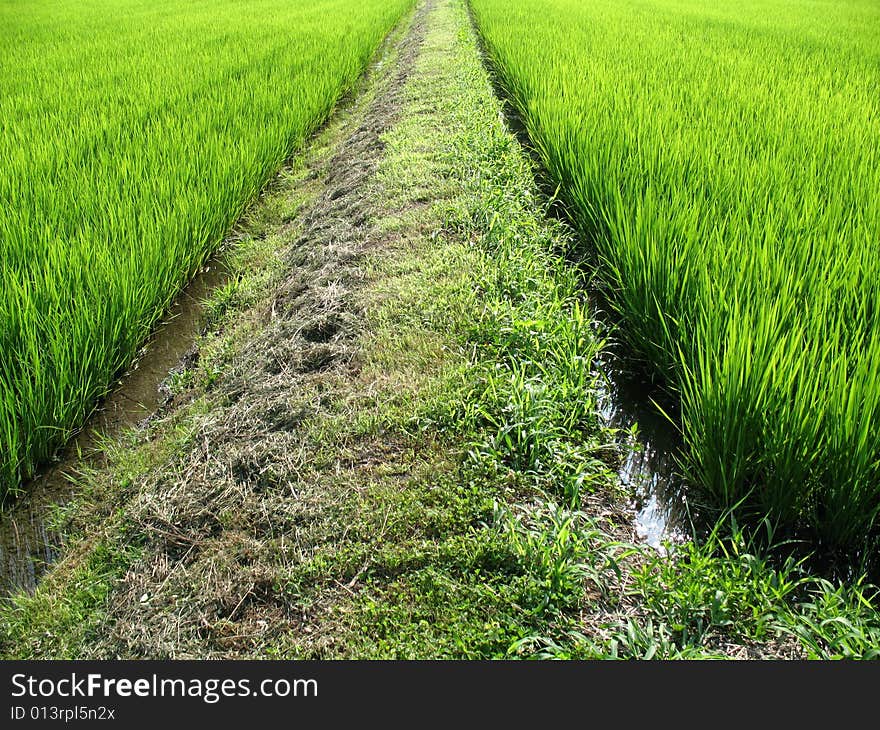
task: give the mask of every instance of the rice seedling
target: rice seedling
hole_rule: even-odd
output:
[[[312,0],[258,0],[244,4],[228,0],[94,0],[90,2],[5,0],[0,6],[0,364],[0,496],[15,488],[79,426],[119,371],[129,365],[156,320],[276,168],[325,119],[340,96],[351,86],[391,27],[413,0]]]
[[[472,7],[487,49],[549,173],[557,181],[579,227],[595,250],[600,276],[630,345],[680,397],[685,451],[680,462],[689,480],[707,490],[723,508],[749,497],[749,506],[789,527],[808,526],[832,548],[855,551],[878,526],[880,507],[880,304],[880,97],[880,7],[871,1],[755,0],[721,6],[701,0],[523,0],[514,5],[498,0],[473,0]]]

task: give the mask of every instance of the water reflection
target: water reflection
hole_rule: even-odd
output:
[[[600,414],[605,424],[618,431],[623,458],[618,472],[621,482],[633,499],[636,532],[639,538],[661,552],[665,552],[664,542],[680,542],[688,536],[687,497],[683,481],[676,466],[675,455],[681,448],[680,432],[655,403],[663,403],[669,399],[659,388],[627,364],[621,356],[611,350],[597,366],[602,376],[599,398]]]

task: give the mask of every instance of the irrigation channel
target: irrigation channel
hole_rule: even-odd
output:
[[[100,468],[102,442],[146,423],[165,401],[168,392],[163,385],[174,371],[185,364],[204,327],[204,302],[216,288],[225,284],[229,277],[218,254],[206,263],[177,298],[144,347],[140,358],[119,380],[82,429],[70,441],[57,460],[24,486],[20,495],[0,511],[0,597],[19,591],[33,592],[41,576],[60,555],[63,537],[52,529],[53,514],[77,492],[77,472],[85,467]],[[604,386],[600,395],[600,415],[608,426],[620,430],[622,455],[619,478],[633,498],[634,528],[639,538],[662,552],[664,540],[682,540],[689,517],[685,493],[674,468],[673,455],[679,444],[677,430],[651,402],[659,394],[628,361],[625,356],[609,350],[595,366],[602,373]],[[596,308],[593,316],[604,319],[604,313]]]
[[[22,495],[3,508],[0,518],[0,596],[22,590],[32,593],[41,575],[58,557],[62,538],[51,529],[53,511],[63,506],[77,488],[76,472],[83,465],[98,465],[101,454],[101,440],[119,435],[124,429],[136,427],[156,412],[167,396],[163,384],[172,372],[185,361],[203,326],[204,303],[209,294],[229,279],[219,255],[207,261],[176,298],[144,347],[140,358],[120,379],[80,431],[74,436],[58,458],[22,488]]]
[[[684,540],[689,533],[687,527],[696,515],[689,513],[686,488],[676,469],[674,455],[681,445],[680,435],[675,427],[652,403],[664,397],[653,384],[645,380],[624,356],[613,352],[606,352],[604,361],[597,364],[604,385],[599,396],[600,415],[607,426],[618,430],[621,435],[622,460],[618,473],[621,483],[632,497],[635,514],[635,530],[640,539],[661,552],[665,550],[664,543]]]

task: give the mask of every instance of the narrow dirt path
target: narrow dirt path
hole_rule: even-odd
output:
[[[351,408],[346,402],[360,397],[376,383],[361,378],[365,315],[362,291],[372,278],[365,268],[365,252],[388,243],[376,224],[385,214],[375,175],[385,151],[383,136],[397,124],[403,108],[402,93],[421,48],[436,2],[420,3],[404,33],[389,45],[362,98],[332,136],[331,151],[312,160],[300,185],[314,191],[279,236],[290,241],[282,252],[283,271],[256,332],[241,343],[209,395],[209,405],[186,449],[143,482],[127,510],[126,527],[147,540],[147,547],[114,590],[104,619],[115,627],[98,651],[137,656],[200,656],[248,654],[283,635],[309,631],[310,609],[290,593],[291,563],[310,558],[318,546],[335,543],[357,496],[356,484],[375,467],[393,465],[405,446],[379,436],[350,447],[320,432]],[[358,575],[341,564],[342,579],[333,581],[351,592]]]

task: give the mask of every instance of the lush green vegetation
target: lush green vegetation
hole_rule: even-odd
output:
[[[117,372],[131,361],[158,316],[275,169],[327,115],[412,0],[308,0],[259,0],[245,4],[224,0],[111,0],[31,2],[3,0],[0,8],[0,322],[0,494],[14,488],[79,425]]]
[[[629,342],[680,396],[686,474],[728,507],[744,500],[787,526],[807,525],[837,548],[857,549],[877,524],[880,507],[880,270],[880,6],[870,1],[756,0],[721,6],[701,0],[523,0],[513,5],[502,0],[473,0],[472,7],[489,51],[551,175],[560,183],[577,223],[595,244],[608,297],[620,314]]]
[[[601,346],[585,320],[581,272],[570,264],[572,231],[546,213],[528,159],[505,128],[461,0],[440,0],[428,16],[423,42],[403,88],[386,91],[386,78],[401,77],[391,53],[349,117],[331,123],[249,212],[238,243],[225,257],[233,276],[212,298],[208,330],[198,343],[200,357],[176,379],[177,406],[108,448],[109,468],[90,470],[59,517],[68,538],[66,556],[29,595],[0,602],[0,656],[7,658],[109,657],[446,658],[522,657],[631,658],[766,657],[877,658],[880,635],[875,586],[816,578],[804,562],[766,550],[778,541],[771,531],[759,543],[728,519],[705,540],[681,545],[669,556],[628,542],[628,516],[614,508],[614,442],[596,420],[596,381],[591,365]],[[338,358],[314,370],[278,373],[276,363],[299,363],[296,351],[311,344],[297,339],[311,295],[327,307],[328,284],[361,325],[345,329]],[[381,128],[386,114],[397,121],[383,135],[383,148],[364,142],[377,165],[375,180],[335,200],[325,188],[360,150],[352,150],[351,131]],[[346,257],[334,263],[333,246],[301,234],[303,223],[341,216],[359,224],[322,233],[342,242]],[[301,305],[266,322],[265,313],[292,288]],[[369,229],[365,258],[350,258],[350,233]]]

